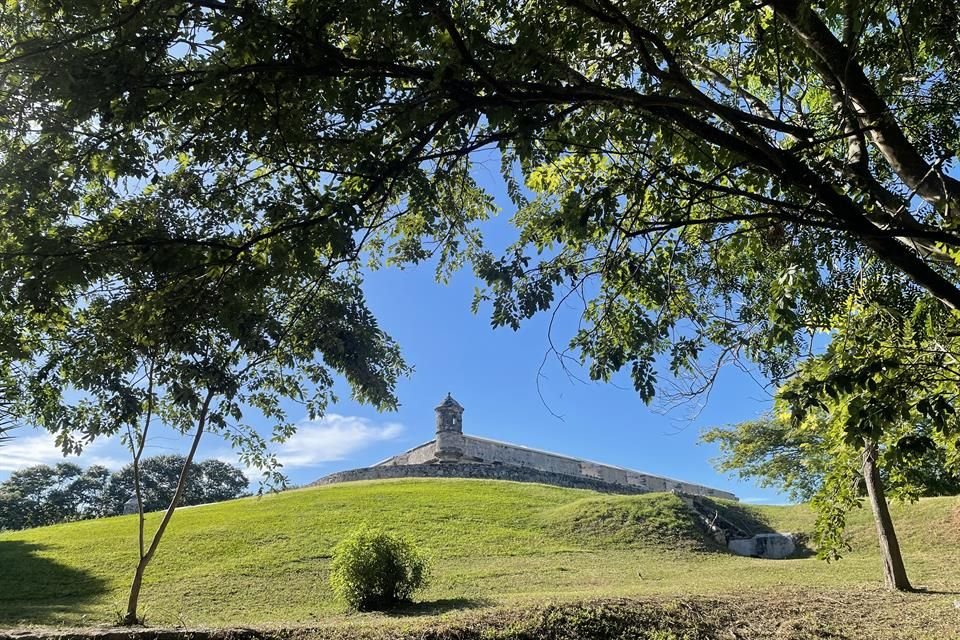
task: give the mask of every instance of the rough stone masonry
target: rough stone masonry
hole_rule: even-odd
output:
[[[566,487],[590,489],[614,493],[636,493],[673,491],[685,494],[737,500],[734,494],[703,486],[640,472],[464,434],[462,420],[464,409],[449,393],[436,409],[436,435],[435,439],[378,463],[371,467],[339,472],[327,476],[314,483],[318,485],[349,481],[409,477],[453,477],[482,478],[541,483]]]

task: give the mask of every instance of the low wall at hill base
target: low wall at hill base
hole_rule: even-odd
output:
[[[312,486],[326,485],[350,481],[407,478],[465,478],[502,480],[545,484],[569,488],[584,489],[608,493],[627,494],[635,494],[648,493],[647,489],[616,484],[585,477],[580,477],[503,464],[440,463],[432,464],[386,465],[335,472],[314,482]]]

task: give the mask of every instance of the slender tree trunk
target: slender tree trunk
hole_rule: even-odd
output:
[[[142,624],[142,620],[137,614],[139,597],[142,585],[142,581],[148,561],[145,557],[141,557],[136,568],[127,603],[126,612],[122,621],[124,625],[130,626]]]
[[[158,547],[164,533],[182,496],[189,478],[189,472],[206,424],[210,405],[214,395],[214,391],[208,391],[198,417],[197,430],[194,436],[191,447],[180,473],[175,493],[153,537],[150,545],[146,552],[141,554],[131,587],[123,621],[124,625],[141,625],[142,621],[137,614],[139,598],[144,574]]]
[[[905,568],[893,523],[888,507],[882,483],[876,463],[877,447],[876,443],[866,440],[863,458],[862,471],[877,530],[882,561],[885,585],[890,590],[908,591],[912,590]]]
[[[133,458],[133,466],[138,519],[138,548],[139,552],[138,571],[142,579],[142,571],[141,567],[145,552],[145,538],[144,527],[145,521],[143,499],[139,464],[144,450],[153,413],[154,373],[155,360],[151,360],[148,373],[147,406],[147,414],[144,421],[144,425]],[[135,578],[135,582],[141,582]]]

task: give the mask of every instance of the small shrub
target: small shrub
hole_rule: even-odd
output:
[[[428,580],[428,566],[425,556],[405,539],[392,534],[362,526],[338,544],[334,550],[331,568],[330,583],[335,594],[352,608],[361,611],[386,609],[403,602],[409,602],[414,592],[424,587]]]

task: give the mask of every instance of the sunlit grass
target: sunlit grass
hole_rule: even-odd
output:
[[[867,510],[858,510],[850,516],[851,551],[841,562],[828,564],[815,558],[770,561],[732,556],[709,546],[674,496],[665,494],[625,497],[529,484],[490,481],[422,479],[332,485],[179,510],[148,572],[142,602],[150,624],[228,625],[249,624],[299,625],[339,618],[343,613],[326,584],[330,549],[353,528],[364,521],[407,535],[432,556],[435,578],[421,600],[472,603],[479,607],[603,597],[774,592],[779,589],[846,590],[873,589],[881,582],[872,518]],[[110,622],[125,598],[136,555],[136,518],[127,516],[0,534],[0,626],[27,624],[94,624]],[[946,592],[960,585],[960,498],[941,498],[893,508],[913,583]],[[810,532],[814,516],[806,506],[756,508],[756,513],[776,530]],[[155,524],[159,514],[151,514],[147,524]]]

